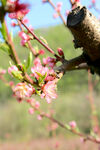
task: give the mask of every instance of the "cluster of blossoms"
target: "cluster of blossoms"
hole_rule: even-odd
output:
[[[21,17],[21,18],[25,16],[29,11],[28,7],[30,6],[27,4],[23,4],[25,3],[20,4],[19,0],[14,0],[16,1],[11,0],[7,0],[7,2],[6,9],[8,13],[9,11],[9,17],[12,19],[16,19]]]
[[[58,80],[56,76],[56,74],[53,69],[53,68],[48,68],[47,64],[48,66],[49,62],[51,67],[52,66],[53,67],[54,61],[53,63],[54,59],[49,57],[47,58],[43,58],[43,65],[42,65],[40,60],[37,56],[37,59],[36,57],[34,61],[34,65],[31,69],[31,72],[33,72],[29,75],[34,78],[33,79],[36,84],[37,88],[36,88],[34,84],[32,85],[29,84],[25,82],[18,83],[13,89],[14,96],[16,97],[18,101],[20,101],[27,98],[31,97],[33,94],[37,94],[40,95],[41,98],[45,98],[46,99],[48,103],[50,103],[52,99],[56,99],[57,98],[56,89],[56,84]],[[8,73],[12,76],[13,76],[13,72],[15,76],[16,73],[17,75],[18,69],[17,67],[13,65],[14,66],[12,66],[8,68]]]

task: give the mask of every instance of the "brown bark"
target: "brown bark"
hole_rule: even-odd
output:
[[[87,7],[81,7],[83,8],[78,7],[73,10],[72,11],[68,16],[67,23],[68,28],[70,29],[75,39],[75,46],[76,48],[81,47],[83,48],[84,53],[85,53],[90,57],[91,61],[94,61],[100,58],[100,23],[93,14],[90,13],[86,8]]]

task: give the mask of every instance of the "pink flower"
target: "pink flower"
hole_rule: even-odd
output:
[[[28,6],[29,8],[29,4],[23,4],[25,3],[20,4],[19,0],[15,0],[15,1],[8,0],[7,3],[7,10],[10,14],[9,15],[10,18],[14,18],[23,17],[29,12]]]
[[[41,65],[41,60],[37,57],[36,59],[35,57],[34,64],[35,65]]]
[[[29,35],[28,35],[22,31],[20,31],[19,34],[20,37],[24,40],[28,41],[30,39]]]
[[[70,127],[74,129],[75,127],[76,129],[76,122],[74,121],[70,121],[72,122],[69,122]]]
[[[25,33],[21,31],[20,30],[19,35],[22,39],[21,42],[22,47],[23,46],[25,46],[26,42],[28,42],[30,40],[30,36]]]
[[[33,108],[29,108],[28,112],[30,113],[28,114],[32,114],[30,115],[34,114],[34,109]]]
[[[21,99],[28,97],[31,97],[32,95],[35,91],[35,89],[30,85],[25,84],[27,83],[19,83],[13,88],[14,96]]]
[[[53,68],[54,67],[56,63],[56,59],[54,58],[48,57],[48,59],[47,59],[49,67]]]
[[[50,103],[52,99],[56,99],[57,98],[56,89],[56,85],[55,81],[48,81],[42,88],[43,93],[41,94],[41,98],[46,98],[47,102]]]
[[[11,76],[13,71],[18,71],[18,68],[14,65],[8,68],[8,72]]]
[[[48,58],[43,58],[43,64],[46,65],[48,64]]]
[[[35,61],[35,66],[31,68],[32,74],[33,72],[32,76],[34,76],[38,79],[37,80],[39,79],[39,74],[38,73],[42,74],[40,75],[44,75],[50,70],[46,67],[43,67],[40,62],[39,59],[35,59],[39,61]]]

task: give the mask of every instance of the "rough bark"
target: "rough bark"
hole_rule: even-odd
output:
[[[78,5],[78,7],[72,10],[69,14],[67,20],[67,26],[70,30],[72,33],[74,37],[75,48],[77,48],[81,47],[83,51],[84,55],[89,66],[95,67],[97,71],[99,66],[100,69],[100,23],[98,19],[96,19],[96,17],[88,11],[86,7],[79,7]],[[96,72],[95,70],[94,68],[94,72]],[[98,71],[97,72],[98,74]]]

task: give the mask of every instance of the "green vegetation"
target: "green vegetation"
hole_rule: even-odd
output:
[[[58,99],[53,101],[52,104],[48,105],[45,100],[40,100],[42,106],[44,110],[49,110],[47,109],[53,108],[56,112],[54,116],[58,119],[66,123],[72,120],[75,120],[82,131],[89,132],[90,122],[90,108],[89,103],[86,97],[88,93],[87,78],[87,72],[85,71],[72,71],[74,72],[69,72],[63,77],[61,81],[59,81],[58,88],[58,93],[59,97]],[[27,104],[23,103],[19,104],[15,99],[11,97],[12,93],[11,89],[4,85],[2,81],[0,81],[0,139],[6,139],[4,138],[15,139],[21,139],[23,140],[27,138],[44,137],[50,136],[48,131],[47,128],[49,121],[45,119],[42,121],[38,121],[36,118],[36,114],[32,116],[28,114],[28,110],[29,106]],[[45,29],[41,29],[37,31],[36,32],[38,36],[43,36],[47,41],[51,48],[52,48],[56,51],[58,47],[62,47],[65,53],[67,59],[70,59],[74,57],[79,55],[82,51],[80,49],[76,50],[74,48],[72,40],[73,40],[72,36],[71,35],[67,29],[61,25],[59,26],[53,27]],[[20,39],[16,36],[14,39],[16,47],[18,54],[22,60],[27,59],[28,54],[28,50],[26,48],[22,48],[19,43],[20,43]],[[1,51],[0,57],[0,61],[1,67],[7,69],[10,60],[8,56],[3,52]],[[100,105],[98,92],[100,87],[98,84],[95,89],[95,93],[96,97],[95,99],[98,107],[98,109]],[[56,132],[58,133],[56,134],[64,134],[65,136],[69,135],[69,132],[65,132],[65,130],[58,128]],[[7,80],[14,80],[8,75],[6,75]],[[38,45],[42,48],[38,43],[33,41],[32,45]],[[45,55],[50,57],[50,53],[47,52]],[[100,112],[98,114],[100,117]],[[96,76],[94,76],[95,80]]]

